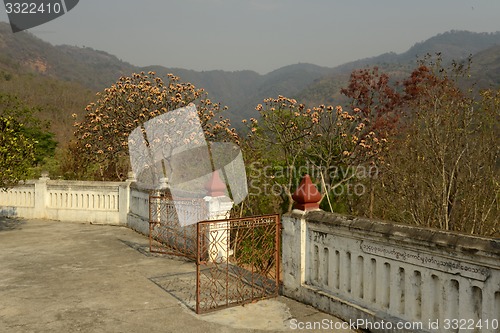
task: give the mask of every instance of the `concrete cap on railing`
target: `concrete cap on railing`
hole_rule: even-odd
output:
[[[133,171],[129,171],[127,176],[127,180],[131,182],[135,182],[136,180],[136,175]]]
[[[209,181],[205,184],[205,188],[207,191],[207,196],[216,197],[221,196],[225,196],[226,194],[225,189],[226,191],[226,186],[224,182],[221,179],[218,170],[215,170],[212,174]]]
[[[295,202],[294,209],[303,210],[303,211],[319,209],[319,203],[321,200],[322,196],[316,187],[312,182],[309,175],[306,174],[303,178],[300,184],[294,193],[293,193],[292,197]]]
[[[167,177],[163,177],[159,179],[159,187],[162,189],[167,189],[169,186],[168,182],[168,178]]]

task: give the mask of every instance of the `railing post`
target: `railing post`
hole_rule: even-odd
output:
[[[295,202],[293,211],[282,216],[282,258],[283,280],[283,294],[295,298],[299,297],[301,291],[301,287],[306,281],[306,257],[312,258],[306,245],[307,230],[306,225],[306,216],[308,211],[319,210],[319,202],[321,199],[321,194],[311,180],[309,175],[305,175],[300,184],[292,196]]]
[[[215,171],[206,185],[207,194],[204,198],[207,206],[208,218],[210,220],[221,220],[228,219],[229,215],[234,203],[225,194],[226,186],[220,177],[218,171]],[[231,255],[229,247],[229,222],[224,221],[211,224],[209,230],[209,260],[219,262],[225,261]]]
[[[293,208],[303,211],[318,210],[319,208],[319,203],[323,197],[316,187],[312,182],[309,175],[306,174],[302,179],[301,182],[296,190],[293,194],[292,197],[295,202]]]
[[[34,198],[35,198],[34,203],[34,218],[42,219],[47,218],[47,212],[46,212],[48,196],[47,185],[48,180],[50,180],[48,172],[42,172],[41,177],[35,181]]]
[[[136,181],[134,172],[129,172],[128,176],[124,183],[119,186],[118,202],[119,216],[119,224],[127,225],[128,216],[130,209],[130,196],[131,198],[130,187],[131,183]]]

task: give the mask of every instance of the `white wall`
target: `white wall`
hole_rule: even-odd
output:
[[[497,332],[500,318],[500,240],[473,236],[364,219],[347,217],[320,211],[305,212],[296,211],[283,217],[283,251],[282,255],[284,294],[338,316],[347,321],[369,322],[380,327],[382,321],[394,323],[389,326],[421,324],[424,331],[444,332],[447,320],[466,320],[465,326],[481,323],[483,327],[482,332]],[[387,331],[404,332],[404,329],[378,330],[372,327],[372,331]],[[429,323],[439,323],[439,330],[432,330]]]
[[[150,191],[148,189],[140,187],[137,183],[133,183],[130,188],[129,210],[128,215],[126,220],[129,227],[136,231],[145,235],[149,235],[149,195]]]
[[[129,193],[130,182],[99,182],[52,180],[43,177],[37,180],[28,181],[16,187],[0,193],[0,215],[33,219],[49,219],[65,221],[77,221],[110,224],[125,224],[129,208]]]

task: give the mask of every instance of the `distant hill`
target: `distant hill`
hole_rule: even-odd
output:
[[[466,31],[451,31],[433,36],[425,41],[417,43],[407,51],[401,54],[387,53],[377,56],[353,61],[334,68],[331,74],[318,79],[312,84],[299,93],[296,98],[311,104],[342,104],[346,101],[340,94],[340,89],[347,86],[350,74],[355,69],[377,66],[393,78],[399,80],[408,76],[417,64],[417,60],[428,54],[440,53],[443,61],[448,62],[452,60],[462,61],[472,54],[472,63],[471,74],[478,83],[478,88],[500,87],[500,32],[490,33],[477,33]]]
[[[12,34],[9,25],[5,23],[0,23],[0,68],[4,68],[6,72],[30,73],[32,75],[76,83],[95,92],[100,91],[114,83],[120,76],[142,71],[156,71],[158,75],[164,76],[168,73],[173,73],[186,82],[190,82],[199,88],[203,88],[208,92],[211,99],[229,107],[227,115],[232,119],[235,126],[239,124],[241,119],[246,118],[252,114],[255,106],[265,98],[280,94],[289,96],[299,92],[332,69],[309,64],[289,65],[264,75],[249,70],[229,72],[220,70],[204,71],[196,71],[178,68],[168,68],[161,66],[138,67],[123,61],[113,55],[86,47],[79,47],[66,45],[54,46],[38,38],[27,32]]]
[[[495,45],[474,55],[473,58],[473,62],[471,70],[471,74],[472,78],[476,80],[479,86],[483,88],[496,88],[500,87],[500,45]]]
[[[75,120],[70,116],[74,113],[80,113],[96,93],[78,81],[78,71],[71,70],[71,66],[78,67],[71,57],[63,54],[55,47],[26,33],[13,34],[9,25],[0,22],[0,93],[18,96],[28,106],[42,108],[37,115],[41,120],[51,121],[51,131],[56,134],[56,139],[62,143],[66,143],[73,133],[72,125]],[[58,74],[67,76],[68,80],[61,79]],[[63,68],[68,68],[68,72],[64,72]],[[72,74],[74,79],[69,80]]]
[[[459,60],[464,59],[481,51],[500,44],[500,32],[490,33],[478,33],[467,31],[461,31],[453,30],[432,37],[422,42],[417,43],[406,52],[400,55],[399,61],[410,61],[423,56],[428,53],[434,54],[440,52],[443,56],[443,60]]]
[[[392,52],[385,53],[377,56],[361,59],[343,64],[334,68],[335,74],[340,73],[350,73],[354,69],[377,65],[386,67],[391,64],[399,66],[404,66],[409,64],[413,65],[417,59],[421,58],[427,54],[432,54],[441,53],[444,61],[457,60],[465,59],[469,56],[496,45],[500,45],[500,32],[490,33],[478,33],[466,31],[460,31],[452,30],[452,31],[441,33],[426,40],[415,44],[406,52],[399,54]]]
[[[93,90],[100,90],[114,81],[120,76],[134,71],[136,67],[120,60],[116,57],[105,52],[91,49],[65,45],[61,46],[54,46],[42,40],[27,32],[13,34],[8,24],[0,22],[0,63],[13,66],[18,69],[67,81],[77,82],[86,87]]]
[[[71,113],[81,114],[87,104],[95,99],[95,93],[114,83],[121,76],[136,72],[154,70],[160,76],[172,73],[208,92],[211,100],[228,106],[227,116],[231,118],[234,126],[238,127],[241,119],[256,116],[255,106],[265,98],[280,95],[291,97],[308,104],[342,104],[342,97],[339,93],[341,87],[345,87],[352,70],[376,65],[395,77],[404,77],[414,68],[417,56],[440,51],[445,59],[461,59],[471,54],[476,54],[477,65],[474,73],[482,85],[498,86],[499,82],[500,54],[499,56],[500,33],[475,33],[464,31],[453,31],[437,35],[425,41],[417,43],[403,54],[387,53],[374,57],[354,61],[334,68],[330,68],[304,63],[288,65],[264,75],[248,70],[230,72],[221,70],[199,71],[159,66],[138,67],[121,60],[116,56],[92,48],[64,45],[54,46],[26,32],[13,34],[8,24],[0,22],[0,91],[15,94],[31,104],[44,106],[43,117],[52,120],[53,128],[61,142],[67,141],[71,136]]]

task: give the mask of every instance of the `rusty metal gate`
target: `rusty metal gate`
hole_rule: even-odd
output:
[[[262,216],[198,222],[197,228],[196,313],[203,313],[226,307],[248,303],[260,299],[278,296],[279,289],[280,255],[280,219],[278,214]]]
[[[197,233],[196,222],[206,218],[206,205],[203,199],[182,199],[176,198],[174,201],[168,192],[156,192],[149,195],[149,234],[150,252],[183,256],[196,260],[197,249],[196,234]],[[190,225],[182,226],[180,221],[189,221]]]

